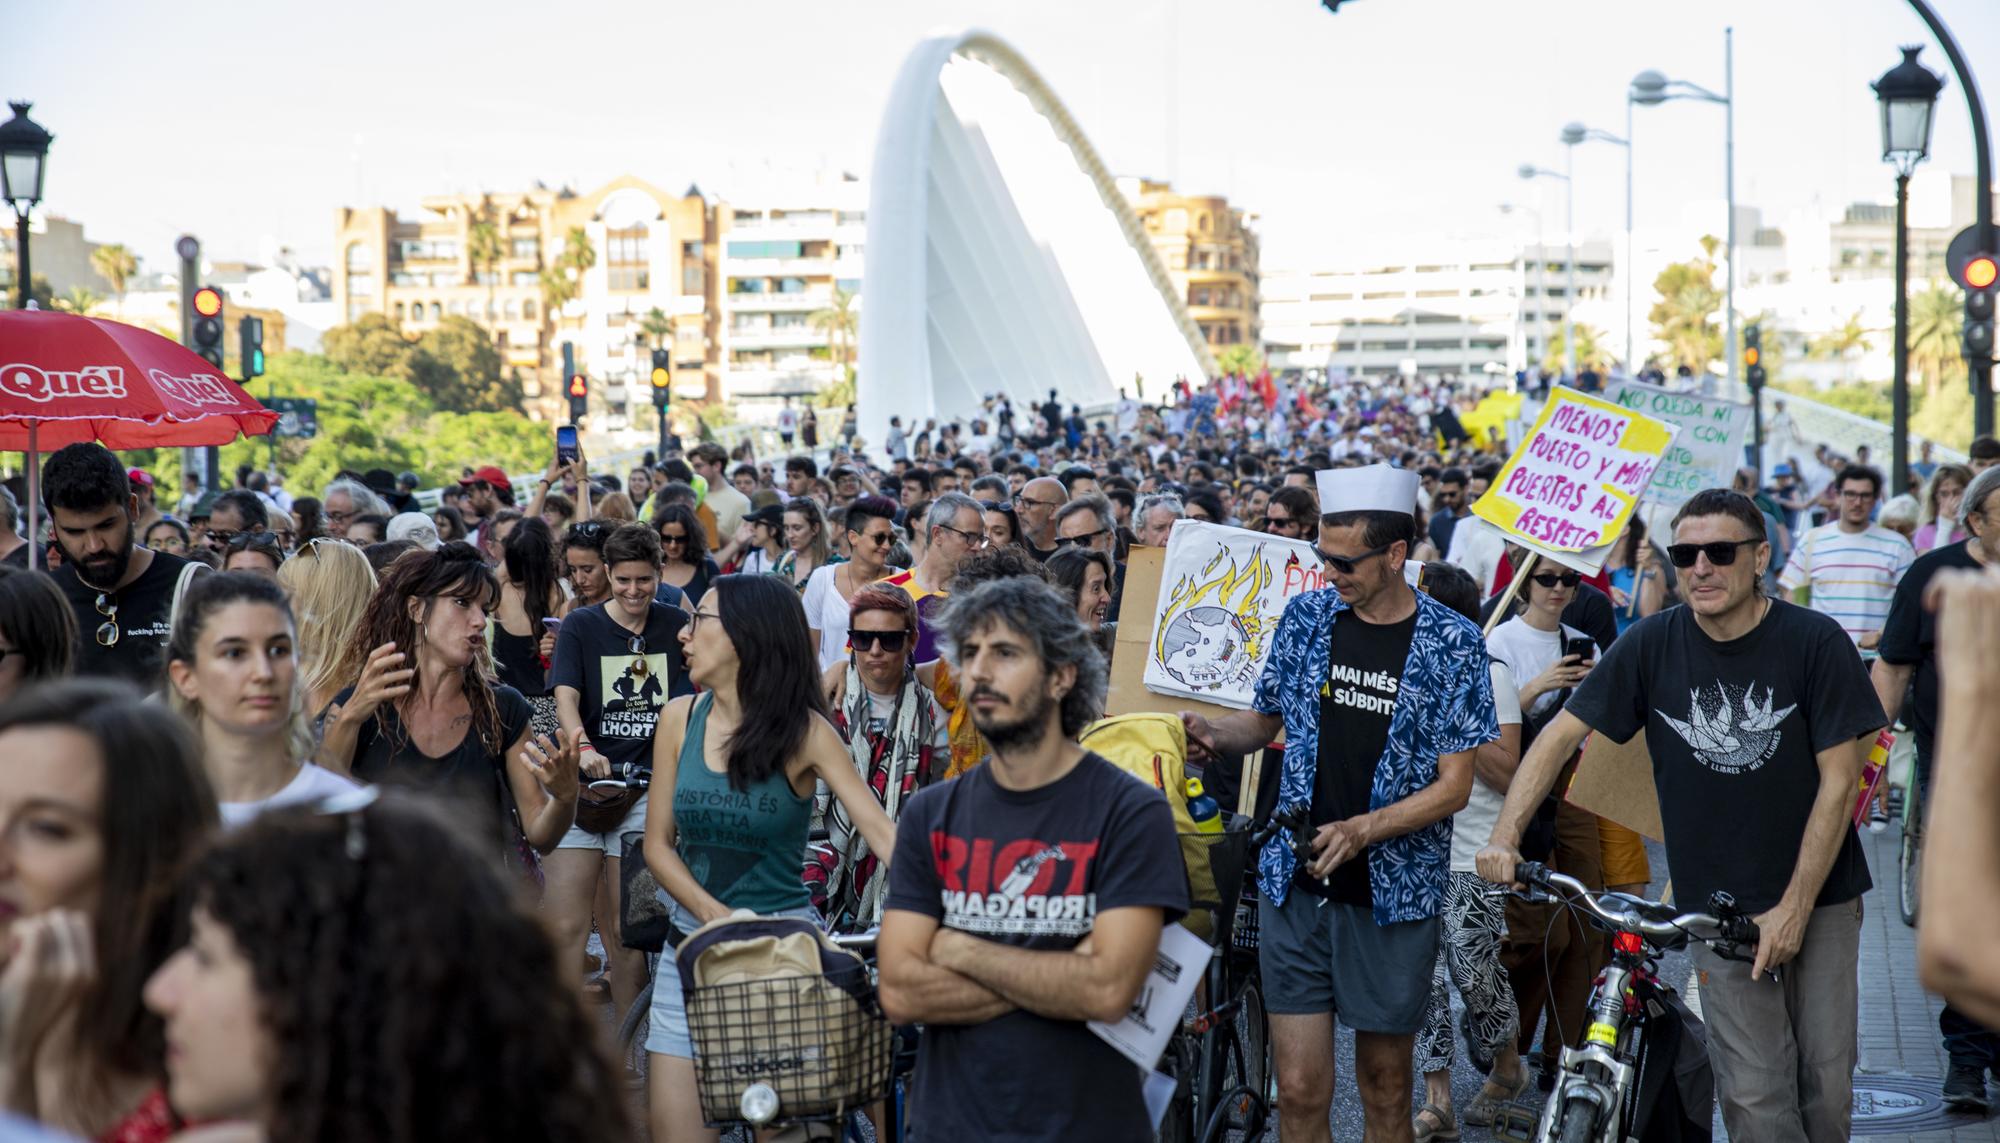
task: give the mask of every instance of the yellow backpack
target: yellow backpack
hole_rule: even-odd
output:
[[[1163,794],[1170,808],[1190,881],[1191,900],[1197,904],[1180,923],[1207,941],[1213,931],[1213,915],[1198,903],[1217,901],[1217,890],[1210,858],[1211,836],[1198,831],[1188,808],[1186,789],[1187,740],[1184,726],[1177,714],[1143,712],[1105,718],[1086,727],[1078,738],[1079,743]]]

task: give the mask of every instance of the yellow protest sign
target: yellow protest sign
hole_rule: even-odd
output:
[[[1506,533],[1509,539],[1548,554],[1585,555],[1585,562],[1601,566],[1601,553],[1619,536],[1678,430],[1676,425],[1566,387],[1555,387],[1529,433],[1473,508],[1474,513]]]

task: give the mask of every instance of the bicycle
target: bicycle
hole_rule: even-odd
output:
[[[1255,901],[1242,899],[1250,860],[1279,829],[1290,829],[1294,847],[1311,847],[1302,812],[1286,812],[1254,831],[1248,819],[1225,813],[1221,832],[1180,834],[1182,847],[1192,869],[1207,868],[1212,876],[1207,885],[1197,884],[1192,908],[1209,912],[1211,952],[1191,1015],[1185,1017],[1162,1054],[1162,1071],[1177,1081],[1175,1093],[1163,1117],[1157,1136],[1164,1143],[1209,1143],[1232,1138],[1260,1138],[1274,1103],[1268,1021],[1256,965]],[[1212,884],[1212,898],[1200,896]],[[1222,999],[1206,1008],[1209,998]]]
[[[1923,837],[1923,807],[1922,784],[1913,764],[1902,802],[1901,835],[1898,848],[1898,895],[1900,916],[1906,926],[1914,927],[1917,923],[1920,901],[1920,874]]]
[[[1589,998],[1584,1046],[1563,1048],[1553,1089],[1531,1137],[1535,1143],[1612,1143],[1640,1133],[1652,1108],[1646,1080],[1660,1074],[1671,1084],[1672,1061],[1654,1056],[1652,1030],[1678,1006],[1674,989],[1656,976],[1655,966],[1660,953],[1685,948],[1691,940],[1699,940],[1727,959],[1752,963],[1759,930],[1726,892],[1711,893],[1708,914],[1677,914],[1672,906],[1621,893],[1594,893],[1577,880],[1533,862],[1523,862],[1514,873],[1529,899],[1551,899],[1574,911],[1581,907],[1598,926],[1613,932],[1611,960],[1602,971]],[[1496,1137],[1530,1138],[1502,1133],[1522,1127],[1505,1113],[1493,1124]]]

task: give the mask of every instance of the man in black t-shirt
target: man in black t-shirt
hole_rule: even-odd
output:
[[[1490,882],[1513,882],[1521,830],[1569,757],[1592,729],[1620,743],[1646,729],[1677,900],[1704,911],[1712,891],[1728,891],[1761,928],[1753,965],[1722,959],[1704,945],[1694,948],[1725,1125],[1735,1139],[1846,1139],[1849,1134],[1857,1022],[1857,965],[1862,895],[1872,884],[1850,818],[1866,737],[1886,723],[1853,644],[1830,617],[1762,595],[1757,587],[1772,558],[1761,511],[1740,493],[1715,488],[1698,493],[1677,513],[1670,549],[1688,604],[1642,619],[1611,646],[1552,722],[1540,731],[1516,774],[1478,869]],[[1763,977],[1783,965],[1782,984]]]
[[[1937,615],[1924,605],[1925,593],[1939,572],[1954,569],[1976,569],[2000,564],[1985,537],[2000,535],[2000,467],[1979,473],[1966,489],[1960,504],[1960,524],[1971,534],[1967,540],[1931,551],[1919,557],[1898,584],[1878,647],[1879,655],[1872,672],[1876,695],[1891,720],[1901,712],[1916,741],[1915,771],[1921,806],[1928,806],[1942,682],[1936,655]],[[1962,1110],[1984,1112],[1990,1107],[1984,1078],[2000,1061],[2000,1037],[1947,1003],[1939,1016],[1939,1025],[1950,1066],[1942,1089],[1946,1103]],[[1904,707],[1906,693],[1913,700]]]
[[[40,489],[52,522],[52,535],[62,554],[62,565],[51,574],[74,610],[78,635],[77,674],[122,677],[150,690],[161,685],[173,602],[188,561],[136,545],[137,505],[127,472],[113,453],[94,443],[75,443],[58,450],[45,461]]]
[[[919,791],[901,813],[879,945],[881,1004],[896,1023],[925,1023],[912,1094],[909,1137],[915,1141],[1069,1137],[1137,1143],[1154,1138],[1141,1091],[1144,1069],[1086,1027],[1085,1021],[1118,1022],[1135,1002],[1157,955],[1162,930],[1189,907],[1186,876],[1170,810],[1160,793],[1079,746],[1074,738],[1105,702],[1105,666],[1067,600],[1045,583],[1014,577],[984,584],[956,597],[941,625],[946,650],[991,753],[987,763],[956,779]]]

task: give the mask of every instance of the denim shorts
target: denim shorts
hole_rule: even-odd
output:
[[[670,950],[661,957],[655,970],[651,1004],[649,1010],[649,1030],[645,1044],[646,1052],[671,1057],[694,1059],[680,976],[673,954]],[[693,933],[701,922],[676,902],[666,900],[672,922],[682,934]],[[770,915],[806,919],[819,926],[822,922],[818,912],[809,905],[797,909],[781,911]]]
[[[1438,917],[1381,926],[1375,923],[1371,909],[1327,901],[1293,886],[1283,907],[1264,899],[1259,902],[1259,961],[1267,1010],[1274,1014],[1333,1014],[1350,1029],[1371,1033],[1412,1034],[1421,1028],[1429,1002],[1440,931]]]

